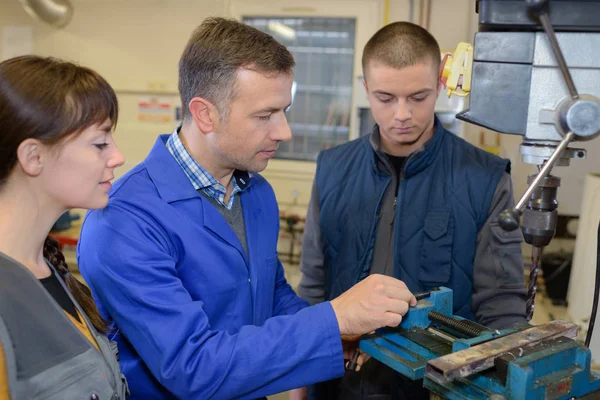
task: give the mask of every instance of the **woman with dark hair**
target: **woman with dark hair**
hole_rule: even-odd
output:
[[[34,56],[24,56],[0,62],[0,399],[123,399],[128,391],[116,357],[116,347],[109,342],[104,334],[108,330],[94,303],[89,290],[71,275],[56,242],[47,235],[60,214],[71,208],[97,209],[106,206],[115,168],[123,164],[124,160],[111,137],[119,115],[115,92],[104,79],[92,70],[59,60]]]

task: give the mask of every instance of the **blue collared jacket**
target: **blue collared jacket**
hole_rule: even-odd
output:
[[[159,137],[148,157],[115,183],[107,208],[89,212],[84,222],[78,247],[78,262],[82,275],[90,286],[102,314],[116,329],[112,334],[119,345],[121,367],[127,378],[133,399],[181,398],[186,399],[213,399],[256,398],[343,375],[343,358],[339,328],[331,304],[324,303],[311,307],[296,295],[286,281],[276,250],[279,227],[279,214],[273,190],[266,180],[257,174],[253,175],[250,187],[240,193],[247,235],[248,256],[235,234],[217,209],[196,191],[165,145],[168,135]]]

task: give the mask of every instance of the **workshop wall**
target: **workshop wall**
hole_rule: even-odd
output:
[[[0,0],[0,36],[13,26],[31,27],[33,31],[33,53],[41,55],[58,57],[77,62],[95,69],[106,78],[116,91],[120,102],[120,118],[116,133],[116,140],[127,160],[126,165],[117,171],[118,177],[144,158],[154,142],[157,134],[171,132],[177,124],[174,120],[174,106],[179,104],[177,89],[177,62],[191,32],[205,17],[223,15],[225,3],[220,1],[202,0],[179,0],[173,1],[151,0],[136,0],[132,1],[110,0],[95,1],[85,0],[71,0],[74,8],[73,19],[65,29],[56,29],[34,20],[26,14],[17,0]],[[139,121],[139,103],[148,98],[156,98],[171,105],[169,122]],[[0,58],[3,53],[4,40],[0,40]]]
[[[426,25],[438,40],[443,51],[452,51],[459,41],[471,41],[477,29],[477,19],[472,0],[331,0],[327,1],[307,0],[301,4],[290,0],[224,0],[220,1],[208,0],[72,0],[75,12],[71,22],[65,29],[56,29],[34,20],[23,10],[18,0],[0,0],[0,38],[12,27],[29,27],[32,31],[32,49],[35,54],[55,56],[75,61],[95,69],[108,79],[118,93],[121,106],[121,115],[115,138],[127,158],[127,164],[117,172],[119,176],[142,160],[153,144],[157,134],[171,132],[177,124],[175,108],[179,105],[177,90],[177,61],[191,31],[207,16],[277,15],[318,16],[355,16],[357,27],[351,126],[351,139],[358,136],[356,109],[365,101],[364,91],[359,79],[362,74],[360,67],[361,50],[372,33],[388,22],[407,20]],[[301,215],[305,213],[315,169],[314,162],[273,160],[263,174],[272,182],[282,209]],[[525,188],[527,175],[535,168],[521,163],[518,151],[521,137],[502,135],[500,154],[513,160],[513,178],[516,193],[521,194]],[[559,201],[578,211],[579,190],[560,190]],[[577,173],[573,184],[577,185],[588,171],[598,171],[591,161],[577,161]],[[466,126],[464,137],[475,144],[480,145],[480,127]],[[143,108],[158,104],[169,105],[166,114],[153,114]],[[5,40],[0,39],[0,58],[4,55]],[[560,170],[559,175],[567,175],[572,171]],[[486,138],[495,135],[486,131]]]
[[[277,15],[334,16],[353,16],[357,18],[355,65],[354,105],[364,90],[359,82],[361,49],[373,32],[383,26],[384,21],[409,20],[424,24],[428,21],[431,30],[445,50],[453,50],[458,41],[467,40],[472,29],[469,12],[473,7],[470,0],[455,0],[451,2],[440,0],[387,1],[381,0],[333,0],[325,2],[313,0],[303,2],[301,8],[298,2],[285,0],[238,1],[190,0],[105,0],[101,1],[71,0],[74,7],[74,17],[65,29],[56,29],[34,20],[26,14],[17,0],[0,0],[0,36],[12,27],[30,27],[33,33],[32,47],[35,54],[59,57],[75,61],[95,69],[108,79],[119,95],[121,110],[116,139],[128,162],[116,175],[121,175],[144,158],[154,142],[157,134],[171,132],[176,124],[175,107],[179,105],[177,91],[177,60],[192,30],[207,16]],[[314,162],[305,162],[273,160],[264,174],[273,184],[282,208],[301,215],[305,213],[315,169]],[[153,101],[170,106],[168,115],[150,115],[141,108]],[[357,137],[356,114],[357,107],[353,106],[353,117],[351,121],[351,137]],[[0,57],[3,53],[4,41],[0,39]]]

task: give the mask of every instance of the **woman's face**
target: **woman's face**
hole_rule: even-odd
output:
[[[110,119],[101,124],[95,124],[84,130],[79,134],[69,137],[49,150],[49,155],[43,169],[41,182],[47,194],[57,203],[66,209],[71,208],[96,209],[105,207],[108,203],[108,192],[112,186],[110,181],[114,178],[114,169],[124,164],[124,158],[113,140]]]

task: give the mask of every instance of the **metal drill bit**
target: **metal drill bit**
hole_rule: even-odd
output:
[[[527,320],[531,321],[533,317],[535,304],[535,299],[537,288],[537,282],[539,270],[539,262],[541,257],[541,253],[542,249],[540,247],[532,246],[532,263],[530,268],[530,272],[528,290],[528,299],[526,304],[526,308]]]

